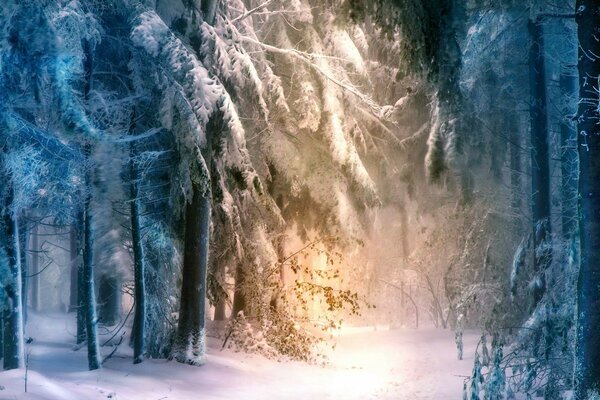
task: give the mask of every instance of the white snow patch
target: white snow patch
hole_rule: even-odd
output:
[[[31,311],[28,320],[28,329],[35,341],[27,347],[30,354],[30,368],[28,372],[28,393],[24,393],[24,369],[0,372],[0,384],[6,388],[0,391],[0,399],[95,400],[108,398],[126,400],[167,399],[188,400],[197,399],[200,393],[203,399],[262,399],[342,399],[347,400],[390,399],[460,399],[462,387],[462,376],[469,375],[473,362],[472,358],[478,338],[476,333],[465,333],[465,361],[456,360],[453,332],[446,330],[382,330],[378,327],[360,327],[348,328],[337,334],[338,346],[330,355],[330,365],[323,367],[297,362],[281,362],[230,350],[220,351],[222,341],[208,337],[208,362],[202,368],[164,360],[146,360],[142,364],[132,365],[131,348],[123,344],[114,356],[106,362],[102,370],[88,372],[85,350],[72,351],[75,314],[56,314],[42,317]]]

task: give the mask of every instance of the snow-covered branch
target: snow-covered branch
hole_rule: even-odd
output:
[[[318,57],[324,57],[322,55],[305,52],[294,48],[282,48],[268,44],[249,36],[243,34],[234,26],[233,21],[230,21],[230,26],[235,33],[238,40],[257,46],[268,52],[281,54],[290,56],[302,62],[308,66],[326,79],[339,87],[343,90],[357,97],[360,101],[368,106],[373,115],[382,120],[390,121],[395,111],[402,110],[407,103],[410,97],[408,95],[400,99],[393,105],[387,105],[383,106],[379,104],[370,96],[362,92],[353,84],[344,82],[313,61]]]
[[[267,6],[271,4],[274,0],[268,0],[263,3],[235,18],[230,22],[235,23],[249,17]]]

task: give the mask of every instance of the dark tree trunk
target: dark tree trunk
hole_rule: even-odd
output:
[[[76,237],[76,242],[77,266],[77,317],[76,315],[77,327],[76,339],[77,345],[86,341],[86,316],[85,301],[86,297],[85,293],[86,287],[84,279],[84,267],[83,260],[79,256],[82,252],[83,243],[84,213],[81,211],[76,213],[76,227],[71,228],[75,231]]]
[[[206,279],[208,258],[210,215],[210,193],[202,188],[198,183],[193,183],[193,199],[186,206],[184,252],[179,320],[174,354],[178,361],[196,365],[204,364],[205,350],[205,311]]]
[[[560,126],[561,140],[561,166],[562,222],[562,234],[565,239],[571,239],[576,232],[577,188],[577,171],[578,167],[577,144],[577,134],[575,125],[572,119],[576,112],[575,106],[576,102],[575,97],[577,93],[577,78],[574,70],[564,69],[560,76],[560,83],[561,95],[565,102],[563,109],[563,114]]]
[[[403,260],[406,261],[410,255],[409,242],[408,238],[409,232],[407,211],[404,205],[401,205],[399,209],[400,215],[400,230],[401,228],[400,236],[402,255]]]
[[[214,320],[217,321],[224,321],[226,318],[226,300],[224,299],[219,299],[216,305],[215,306],[215,311]]]
[[[502,135],[503,120],[506,116],[497,114],[499,114],[494,102],[495,98],[491,98],[488,104],[488,111],[494,114],[490,116],[491,132],[489,136],[490,170],[492,177],[496,183],[501,183],[503,180],[503,169],[505,158],[505,154],[501,146],[504,145],[499,136]],[[498,87],[497,79],[495,75],[490,72],[489,83],[493,87]]]
[[[203,160],[197,160],[195,166],[197,175],[192,184],[192,200],[186,204],[185,221],[184,254],[182,273],[182,282],[179,318],[173,353],[174,358],[180,362],[196,365],[202,365],[205,361],[205,313],[207,286],[207,277],[211,207],[210,174],[212,151],[211,140],[215,140],[217,136],[213,134],[218,128],[214,124],[222,122],[222,118],[217,118],[213,116],[207,127],[207,134],[208,144],[202,151]],[[204,20],[210,25],[214,24],[217,6],[220,0],[202,0],[201,5]]]
[[[511,197],[511,206],[512,212],[516,215],[521,215],[522,197],[522,181],[521,177],[522,171],[522,154],[520,134],[519,134],[517,121],[513,118],[509,118],[506,125],[508,130],[508,135],[510,139],[510,175]]]
[[[79,247],[78,232],[77,228],[75,224],[73,224],[70,229],[70,284],[69,311],[77,311],[79,303],[78,294],[78,281],[79,259]]]
[[[9,206],[12,202],[13,196],[13,190],[10,186],[4,213],[2,216],[3,242],[4,250],[10,270],[10,284],[4,287],[5,293],[7,297],[7,304],[3,313],[4,315],[3,338],[4,370],[20,368],[23,364],[24,347],[23,340],[23,319],[21,297],[22,281],[20,258],[18,218],[10,213]]]
[[[464,167],[459,172],[460,184],[461,196],[460,200],[460,204],[464,206],[468,205],[472,202],[473,198],[474,180],[473,175],[468,169],[468,167]]]
[[[21,307],[22,307],[24,330],[27,319],[27,297],[28,281],[27,277],[29,273],[29,264],[27,258],[28,252],[27,252],[29,241],[29,229],[25,218],[21,218],[21,222],[19,226],[19,244],[20,252],[21,274]]]
[[[533,268],[539,280],[533,287],[533,307],[537,306],[544,294],[546,286],[545,277],[545,270],[550,264],[552,259],[550,213],[550,178],[548,140],[545,65],[543,51],[543,42],[542,25],[536,21],[529,21],[531,46],[530,51],[530,98],[531,140],[532,197],[532,212],[534,247],[533,262]]]
[[[578,0],[576,4],[579,46],[579,100],[578,120],[579,188],[580,213],[579,218],[580,246],[580,266],[577,291],[577,329],[575,380],[575,400],[587,400],[589,395],[600,393],[600,293],[598,289],[600,285],[600,126],[598,122],[600,117],[598,109],[600,102],[599,93],[600,61],[600,5],[596,0]]]
[[[281,309],[286,300],[286,295],[283,289],[285,286],[285,261],[286,257],[285,252],[286,235],[280,235],[276,242],[276,251],[278,262],[277,261],[278,277],[278,283],[277,287],[272,294],[270,304],[270,308],[277,311]],[[235,315],[232,310],[232,316],[235,317],[236,313]],[[282,202],[277,205],[281,207]]]
[[[145,335],[146,301],[145,278],[145,265],[144,250],[142,242],[139,204],[138,197],[138,174],[135,162],[136,150],[133,142],[130,146],[130,212],[133,253],[134,269],[134,288],[135,310],[132,334],[132,338],[134,350],[134,363],[142,363],[145,351]]]
[[[115,325],[119,320],[121,316],[121,282],[118,277],[106,275],[99,276],[98,291],[98,310],[99,322],[109,326]]]
[[[244,288],[244,268],[242,264],[238,264],[236,268],[234,290],[232,310],[231,318],[235,318],[240,312],[246,312],[246,298]]]
[[[215,306],[214,321],[223,321],[227,318],[226,315],[228,297],[225,293],[217,298]],[[226,266],[224,263],[220,262],[217,267],[218,269],[218,274],[217,278],[220,285],[225,285],[226,279]]]
[[[4,311],[0,309],[0,359],[4,359]]]
[[[203,15],[204,20],[210,25],[214,25],[216,13],[219,0],[202,0],[201,4],[201,8]]]
[[[40,270],[39,265],[39,245],[38,224],[37,222],[33,224],[31,231],[30,247],[31,255],[29,269],[30,271],[29,276],[30,276],[28,285],[30,298],[29,303],[32,309],[37,311],[40,309],[39,294],[39,274]]]

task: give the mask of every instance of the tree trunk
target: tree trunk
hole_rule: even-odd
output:
[[[179,318],[173,352],[173,356],[177,361],[195,365],[201,365],[205,363],[206,352],[205,335],[205,313],[207,285],[207,277],[211,207],[211,200],[210,181],[203,187],[202,179],[210,180],[210,173],[212,150],[210,142],[216,138],[210,132],[219,128],[210,125],[222,120],[213,116],[207,127],[207,145],[202,151],[203,160],[196,160],[197,175],[196,180],[192,179],[192,200],[186,204],[185,221],[184,256],[182,274],[182,282]],[[202,0],[201,5],[204,21],[213,26],[219,0]]]
[[[19,233],[18,220],[16,216],[10,214],[9,206],[12,202],[13,196],[13,189],[10,182],[9,192],[5,209],[2,219],[4,241],[3,245],[8,264],[10,271],[10,284],[4,288],[7,298],[7,306],[3,312],[4,316],[3,337],[4,369],[6,370],[19,368],[23,366],[24,356],[23,325],[23,318],[21,296],[22,282]]]
[[[99,321],[108,326],[115,325],[119,320],[121,316],[121,283],[119,278],[115,276],[105,275],[99,276],[98,293],[98,311]]]
[[[412,304],[414,308],[415,314],[415,328],[418,329],[419,327],[419,308],[412,295],[413,294],[405,291],[404,285],[400,286],[396,285],[380,279],[380,283],[381,282],[400,291],[402,294],[406,296]]]
[[[84,280],[84,269],[83,260],[78,257],[77,260],[77,311],[76,319],[77,323],[76,344],[84,343],[86,339],[86,327],[85,292],[86,288]],[[84,220],[84,215],[82,211],[76,213],[76,227],[71,228],[76,232],[76,245],[77,249],[76,253],[78,256],[82,252]]]
[[[204,21],[210,25],[214,25],[217,8],[219,0],[201,0],[201,8],[203,15]]]
[[[227,318],[226,315],[228,297],[225,293],[225,295],[219,296],[215,305],[214,321],[223,321]],[[218,267],[218,275],[217,280],[218,278],[219,283],[224,285],[226,280],[226,265],[223,263],[219,263]]]
[[[565,68],[561,73],[559,82],[561,94],[565,102],[560,126],[561,142],[561,166],[562,222],[562,236],[567,240],[571,239],[576,232],[577,187],[577,170],[578,166],[577,145],[577,134],[574,123],[571,119],[576,113],[574,107],[576,103],[575,97],[577,93],[577,79],[574,71]]]
[[[130,211],[132,239],[134,268],[134,288],[135,310],[132,334],[132,338],[134,350],[134,363],[142,363],[145,350],[145,329],[146,307],[145,272],[145,265],[144,250],[142,242],[139,204],[138,199],[138,184],[137,186],[138,174],[135,162],[136,151],[135,146],[133,142],[130,146]]]
[[[84,229],[83,236],[84,240],[83,247],[83,278],[83,302],[82,306],[85,316],[85,325],[88,353],[88,365],[90,370],[98,369],[100,366],[100,359],[97,335],[97,322],[95,292],[94,286],[93,251],[93,231],[91,209],[91,198],[90,194],[86,194],[84,204]],[[91,171],[86,172],[86,186],[90,191],[91,187]],[[89,157],[90,150],[88,145],[86,145],[86,155]]]
[[[210,215],[210,193],[207,189],[203,194],[203,188],[197,183],[193,183],[193,199],[186,205],[184,254],[179,321],[175,345],[174,356],[178,361],[195,365],[202,365],[205,361],[205,309],[206,279],[208,258]]]
[[[515,119],[509,118],[506,125],[508,130],[508,135],[510,139],[510,175],[511,197],[511,208],[513,213],[517,216],[521,215],[522,195],[522,181],[521,177],[522,171],[522,154],[520,133],[518,130],[518,125]]]
[[[550,178],[548,140],[545,65],[543,51],[543,44],[542,25],[536,21],[529,21],[531,46],[530,51],[530,97],[531,141],[532,189],[532,214],[534,246],[533,267],[538,279],[533,288],[533,309],[538,304],[545,292],[546,285],[545,278],[545,270],[550,264],[552,260],[550,213]]]
[[[27,258],[27,252],[29,240],[29,229],[25,218],[21,218],[18,241],[19,239],[21,270],[21,305],[23,316],[23,329],[25,329],[27,318],[27,305],[28,281],[27,277],[29,273],[29,264]]]
[[[79,303],[78,294],[78,283],[79,249],[78,232],[75,224],[73,224],[70,229],[70,284],[69,311],[77,311]]]
[[[234,318],[238,315],[239,312],[245,312],[246,306],[246,299],[244,291],[244,267],[239,263],[236,268],[234,288],[234,294],[233,299],[232,312],[231,317]]]
[[[580,266],[577,290],[577,337],[575,364],[575,400],[586,400],[594,394],[600,393],[600,293],[598,289],[600,285],[600,126],[598,122],[600,117],[598,108],[600,103],[599,93],[600,63],[600,4],[595,0],[578,0],[576,4],[579,46],[578,68],[579,78],[578,142],[579,164],[579,198]]]
[[[408,235],[409,235],[408,218],[406,209],[404,205],[401,205],[399,209],[400,217],[400,228],[401,232],[400,233],[401,237],[400,237],[402,253],[402,260],[407,261],[410,255]]]
[[[216,321],[224,321],[226,318],[226,300],[224,299],[220,299],[215,306],[215,310],[214,319]]]
[[[93,228],[91,208],[92,174],[93,172],[88,162],[86,162],[85,181],[85,189],[83,209],[83,282],[84,290],[83,307],[85,314],[85,320],[88,355],[88,365],[90,370],[94,370],[100,368],[101,363],[97,333],[97,324],[98,320],[97,315],[94,282],[93,247],[94,243],[93,234]],[[89,41],[84,41],[84,50],[86,57],[84,64],[85,79],[84,92],[84,97],[87,101],[91,90],[92,70],[92,56]],[[91,143],[87,142],[84,146],[84,152],[86,161],[91,159],[92,150]]]
[[[0,309],[0,359],[4,359],[4,311]]]
[[[37,311],[40,309],[39,294],[39,273],[40,269],[39,264],[39,245],[38,224],[37,222],[32,226],[30,244],[31,256],[29,268],[30,272],[29,285],[29,292],[30,298],[29,303],[32,309]]]

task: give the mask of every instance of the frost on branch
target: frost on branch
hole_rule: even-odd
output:
[[[236,168],[246,174],[245,179],[251,183],[254,179],[245,144],[245,133],[229,94],[218,80],[213,77],[193,52],[179,39],[171,31],[154,11],[146,11],[137,18],[137,24],[132,30],[131,36],[133,43],[144,49],[159,65],[157,83],[165,95],[161,102],[165,125],[170,126],[173,122],[171,109],[176,110],[180,117],[179,124],[183,123],[177,134],[177,142],[183,159],[180,164],[182,171],[199,161],[199,170],[182,174],[189,177],[183,181],[182,189],[188,201],[191,197],[191,181],[197,179],[206,181],[210,174],[200,154],[202,150],[206,148],[208,140],[215,141],[227,147],[224,157],[216,162],[223,163],[223,168]],[[225,125],[214,131],[208,132],[208,125],[212,118],[222,119]]]
[[[69,131],[80,135],[79,140],[99,139],[101,134],[85,112],[84,106],[78,96],[79,89],[84,79],[84,62],[91,62],[90,58],[95,45],[100,41],[102,30],[100,25],[93,15],[86,13],[80,3],[76,0],[68,3],[62,7],[58,6],[50,16],[50,23],[55,32],[58,42],[58,54],[53,75],[54,82],[62,115],[63,121]]]

